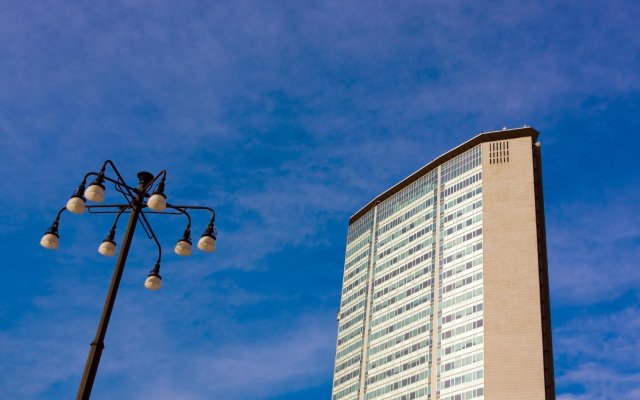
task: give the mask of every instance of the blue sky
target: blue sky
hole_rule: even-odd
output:
[[[68,398],[74,396],[115,262],[95,252],[112,221],[104,216],[63,217],[60,250],[52,253],[39,247],[38,240],[85,173],[111,158],[132,181],[138,171],[168,169],[167,194],[174,203],[210,204],[218,210],[219,250],[212,255],[197,254],[186,260],[169,253],[162,262],[163,290],[146,291],[142,285],[155,260],[153,245],[142,235],[136,236],[118,298],[94,390],[94,399],[328,399],[330,392],[347,218],[371,198],[442,153],[480,132],[530,124],[542,133],[557,388],[560,400],[640,399],[640,273],[639,154],[640,142],[640,3],[632,1],[493,2],[449,1],[248,1],[202,2],[115,1],[110,3],[8,0],[0,3],[0,269],[0,389],[8,399]],[[153,219],[167,254],[183,230],[182,219]],[[207,225],[205,214],[194,221],[197,233]]]

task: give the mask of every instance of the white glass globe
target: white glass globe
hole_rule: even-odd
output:
[[[145,282],[145,287],[150,290],[159,290],[161,287],[161,279],[159,276],[155,275],[152,275],[148,276]]]
[[[151,196],[147,202],[147,204],[152,210],[157,211],[161,211],[165,210],[166,206],[166,196],[163,196],[165,195],[158,193],[156,193]]]
[[[113,242],[108,240],[104,240],[101,244],[98,249],[98,251],[101,255],[109,257],[114,256],[116,251],[116,244]]]
[[[41,246],[47,249],[53,250],[58,249],[59,243],[59,237],[51,233],[47,233],[41,238],[40,242]]]
[[[174,251],[177,255],[184,256],[190,256],[192,252],[192,244],[185,240],[179,240],[176,245],[174,249]]]
[[[74,197],[70,198],[66,205],[66,208],[71,212],[77,214],[81,214],[84,212],[85,208],[85,201],[82,197],[72,196]]]
[[[105,189],[99,185],[95,184],[91,184],[85,192],[85,197],[89,200],[95,202],[100,202],[104,201],[105,197]]]
[[[199,249],[206,252],[212,252],[216,250],[216,240],[213,236],[205,235],[206,236],[202,236],[198,242],[198,249]]]

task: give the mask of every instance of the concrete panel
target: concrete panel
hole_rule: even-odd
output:
[[[545,392],[538,255],[532,141],[531,137],[508,139],[508,158],[504,157],[505,144],[496,147],[497,142],[483,143],[483,234],[485,360],[485,398],[489,400],[545,400]],[[490,160],[492,150],[500,158]]]

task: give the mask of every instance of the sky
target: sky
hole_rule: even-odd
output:
[[[155,260],[155,246],[139,231],[134,240],[117,299],[93,393],[93,399],[330,399],[339,301],[348,218],[372,198],[433,159],[480,132],[531,125],[541,132],[543,158],[556,380],[558,400],[640,399],[640,184],[640,24],[640,3],[633,1],[333,1],[42,1],[0,1],[0,336],[0,391],[10,399],[62,399],[75,395],[115,262],[95,251],[112,224],[110,215],[62,216],[59,251],[41,249],[38,241],[87,171],[97,171],[107,158],[135,185],[137,172],[168,170],[166,192],[170,202],[212,206],[217,210],[218,249],[214,254],[195,253],[187,260],[170,252],[185,226],[183,218],[153,215],[152,223],[166,252],[162,263],[163,289],[152,293],[142,285]],[[194,237],[207,226],[208,215],[194,213]],[[107,201],[120,202],[117,192],[107,189]],[[120,245],[123,223],[115,239]]]

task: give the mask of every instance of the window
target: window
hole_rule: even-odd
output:
[[[497,142],[493,142],[489,143],[490,149],[489,160],[490,164],[509,163],[509,141],[499,141]]]

